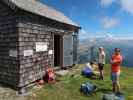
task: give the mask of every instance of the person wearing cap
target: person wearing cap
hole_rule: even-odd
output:
[[[119,95],[120,91],[120,86],[119,82],[120,70],[120,66],[122,62],[122,56],[120,52],[120,49],[119,48],[115,48],[114,53],[112,56],[110,61],[111,65],[111,78],[112,82],[113,90],[114,93],[118,93]]]
[[[99,79],[103,80],[104,76],[104,71],[103,73],[105,61],[105,52],[103,47],[99,47],[98,61],[98,67],[100,74],[100,75]]]

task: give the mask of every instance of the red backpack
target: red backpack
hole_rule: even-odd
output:
[[[49,83],[54,83],[55,81],[55,74],[53,69],[52,68],[48,68],[46,71],[46,81]]]

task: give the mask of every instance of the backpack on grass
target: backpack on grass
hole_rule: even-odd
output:
[[[53,69],[52,68],[48,68],[46,71],[46,76],[45,74],[44,80],[49,83],[55,83],[55,79],[56,77]]]
[[[81,92],[82,93],[86,95],[90,95],[96,92],[97,88],[96,85],[94,85],[88,82],[81,84],[80,90]]]
[[[109,94],[104,94],[102,100],[125,100],[124,96],[122,95]]]

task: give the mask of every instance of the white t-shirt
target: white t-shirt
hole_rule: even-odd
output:
[[[105,64],[105,52],[101,52],[101,54],[99,51],[99,54],[98,63]]]
[[[89,62],[88,64],[87,62],[86,67],[87,67],[91,69],[92,71],[92,67]]]

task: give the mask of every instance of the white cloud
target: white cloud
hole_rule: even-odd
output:
[[[107,17],[102,18],[101,21],[104,29],[105,28],[106,29],[114,27],[118,25],[119,23],[119,19],[115,18]]]
[[[133,0],[121,0],[120,3],[122,7],[122,9],[133,15]]]
[[[79,33],[79,35],[81,39],[88,38],[112,38],[114,36],[110,33],[102,31],[104,32],[101,32],[97,31],[99,32],[91,32],[85,31],[83,28]]]
[[[89,33],[83,29],[81,31],[80,29],[79,36],[81,39],[84,39],[89,37]]]
[[[101,5],[105,7],[107,7],[111,5],[112,3],[116,1],[117,0],[101,0]]]
[[[113,38],[113,35],[109,33],[108,34],[107,32],[106,37],[111,38]]]
[[[104,32],[89,32],[83,29],[81,31],[80,29],[79,35],[80,39],[94,38],[106,37],[106,33],[105,35]]]
[[[81,30],[80,31],[81,36],[82,35],[86,35],[88,33],[83,29]]]
[[[105,7],[108,7],[114,3],[118,3],[122,8],[124,10],[129,13],[133,15],[133,0],[100,0],[101,5]]]
[[[111,33],[105,32],[99,32],[94,34],[96,35],[92,37],[99,38],[104,38],[109,39],[114,37]]]

